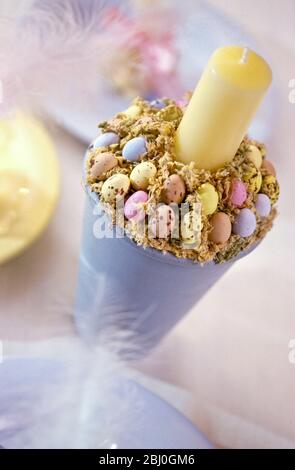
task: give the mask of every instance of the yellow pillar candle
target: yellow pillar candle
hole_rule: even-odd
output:
[[[179,161],[186,163],[194,161],[197,167],[202,169],[215,170],[232,160],[249,127],[251,121],[272,80],[271,70],[265,60],[250,49],[237,46],[226,46],[216,50],[211,57],[197,86],[176,133],[176,152]]]

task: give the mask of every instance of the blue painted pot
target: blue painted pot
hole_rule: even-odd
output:
[[[235,261],[249,253],[253,248],[240,254],[234,261],[218,264],[212,262],[202,265],[186,259],[179,259],[170,254],[166,254],[154,249],[144,249],[125,236],[121,238],[95,238],[94,229],[97,218],[97,207],[102,210],[96,194],[86,187],[86,200],[75,311],[76,324],[79,332],[88,341],[95,341],[103,334],[117,343],[124,353],[132,357],[145,353],[159,342],[199,301],[222,276],[228,271]]]

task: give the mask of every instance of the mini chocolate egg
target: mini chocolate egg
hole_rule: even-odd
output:
[[[215,188],[212,184],[208,183],[204,183],[199,187],[197,191],[202,205],[202,211],[204,215],[212,215],[217,209],[219,198],[218,194]]]
[[[209,240],[216,244],[223,244],[228,241],[231,235],[232,226],[230,219],[228,215],[222,212],[218,212],[211,217],[210,222],[212,226],[212,230],[209,234]]]
[[[182,110],[176,105],[170,105],[160,110],[159,111],[159,115],[161,120],[171,122],[176,120],[180,118],[182,118],[183,114]]]
[[[157,171],[157,170],[154,164],[150,162],[146,161],[135,166],[130,175],[130,177],[131,183],[134,189],[140,190],[145,190],[148,188],[151,177],[152,178],[156,175]]]
[[[162,198],[165,203],[168,204],[174,203],[179,204],[184,200],[186,193],[186,189],[185,184],[182,178],[176,174],[172,174],[164,183],[162,193]]]
[[[275,177],[271,175],[263,176],[263,180],[261,188],[261,193],[266,194],[270,199],[272,205],[274,205],[277,201],[279,197],[280,193],[280,187],[276,177]]]
[[[256,199],[255,206],[256,209],[258,214],[262,217],[266,217],[270,214],[271,210],[271,202],[268,196],[264,194],[258,194]]]
[[[194,245],[193,249],[196,248],[200,245],[201,239],[202,222],[201,215],[201,209],[197,212],[195,211],[191,211],[185,214],[181,223],[181,234],[183,242],[188,245]]]
[[[162,109],[166,107],[167,106],[165,102],[164,101],[160,99],[155,99],[157,100],[153,100],[150,104],[153,108],[160,109]]]
[[[253,167],[250,169],[243,176],[244,181],[247,185],[247,189],[249,193],[257,193],[260,191],[262,183],[262,175],[260,171]]]
[[[121,196],[121,197],[125,196],[128,192],[130,187],[130,181],[127,175],[121,174],[119,173],[112,176],[105,181],[102,187],[101,192],[102,197],[105,202],[115,202],[117,196]]]
[[[253,179],[250,185],[250,188],[253,188],[253,192],[256,193],[258,193],[260,191],[262,184],[262,176],[261,172],[259,172],[256,177],[257,178]]]
[[[106,152],[100,154],[95,157],[95,160],[93,165],[90,169],[90,174],[91,178],[96,179],[100,179],[101,176],[112,169],[117,166],[118,162],[114,155],[110,152]]]
[[[138,191],[133,194],[133,195],[129,197],[125,204],[124,211],[125,217],[129,220],[131,220],[135,222],[139,222],[143,220],[144,220],[145,216],[144,205],[148,200],[148,195],[146,192],[142,191]]]
[[[147,142],[145,138],[140,136],[132,139],[125,144],[127,145],[124,146],[122,154],[125,159],[129,161],[137,161],[140,157],[145,155],[147,152]]]
[[[165,239],[169,237],[173,231],[175,226],[175,216],[174,212],[170,206],[164,205],[160,205],[157,209],[155,214],[150,218],[149,223],[149,236],[153,238],[158,238]]]
[[[260,169],[262,164],[262,156],[260,151],[255,145],[251,145],[249,146],[249,150],[247,153],[247,158],[254,164],[257,169]]]
[[[276,171],[274,166],[271,162],[267,160],[263,160],[262,164],[262,168],[270,175],[275,177],[276,175]]]
[[[233,226],[233,233],[240,236],[244,238],[251,236],[254,232],[256,228],[256,219],[255,215],[250,209],[246,208],[243,208],[236,217]]]
[[[126,109],[123,113],[126,117],[133,119],[137,118],[141,113],[141,110],[139,106],[135,105],[131,105],[130,107]]]
[[[246,186],[243,182],[238,179],[234,179],[232,182],[230,195],[229,198],[232,205],[236,207],[240,207],[243,205],[247,198],[247,191]]]
[[[104,133],[97,137],[93,144],[93,148],[106,147],[110,146],[111,145],[119,143],[120,138],[119,137],[116,133],[112,132],[106,132],[108,133]]]

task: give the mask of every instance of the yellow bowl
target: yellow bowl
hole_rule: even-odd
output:
[[[30,116],[18,112],[11,117],[0,121],[0,265],[22,252],[35,241],[48,225],[54,212],[59,195],[60,177],[57,155],[51,139],[42,124]]]

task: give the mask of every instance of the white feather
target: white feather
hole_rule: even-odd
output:
[[[88,347],[78,339],[62,338],[43,343],[37,343],[32,347],[39,359],[34,366],[34,361],[22,362],[21,367],[25,370],[15,369],[11,371],[13,379],[21,377],[14,387],[7,378],[4,384],[1,378],[2,369],[0,369],[1,396],[0,411],[0,444],[8,448],[111,448],[124,433],[126,428],[140,413],[140,399],[135,388],[130,387],[131,393],[124,393],[124,388],[135,375],[112,349],[111,341],[107,340],[107,346],[102,340],[97,347]]]
[[[0,21],[1,42],[0,47],[0,73],[3,95],[2,111],[16,104],[24,103],[32,105],[36,96],[47,93],[51,86],[64,86],[71,81],[73,75],[83,72],[84,76],[98,74],[98,70],[106,55],[112,55],[114,51],[119,49],[122,42],[128,40],[128,30],[124,31],[119,27],[120,19],[120,14],[113,19],[111,28],[106,26],[107,11],[109,7],[106,0],[97,0],[38,0],[33,3],[26,13],[13,19],[1,16]],[[129,1],[125,1],[122,8],[123,3],[118,1],[122,14],[129,5]]]

